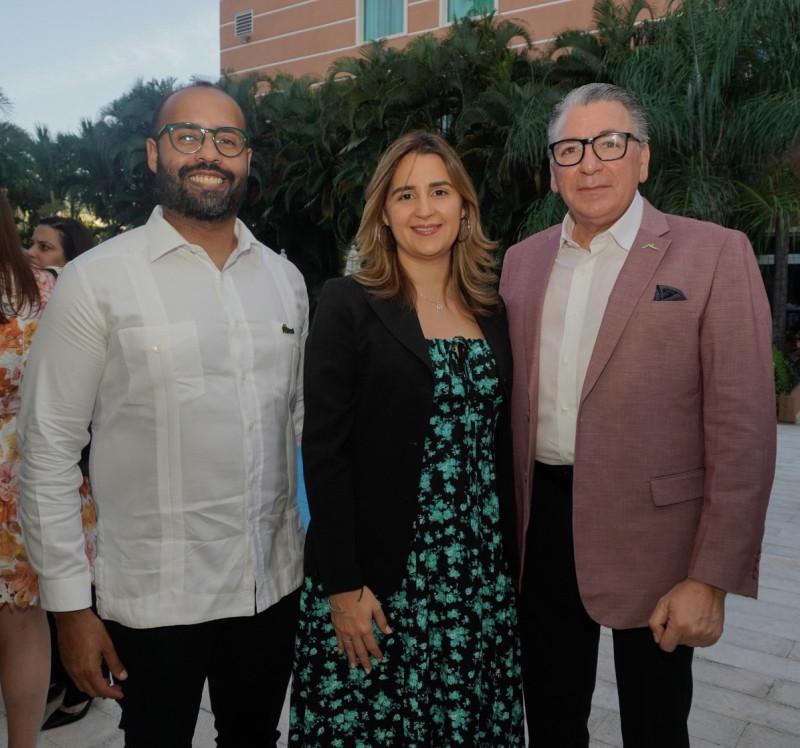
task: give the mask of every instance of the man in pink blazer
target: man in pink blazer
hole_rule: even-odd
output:
[[[507,251],[500,288],[507,306],[514,361],[512,407],[519,547],[523,556],[520,613],[528,726],[532,746],[567,748],[589,745],[587,724],[595,680],[600,624],[614,629],[614,653],[625,748],[688,748],[687,719],[692,702],[692,647],[713,645],[722,633],[725,593],[755,596],[764,519],[774,471],[775,431],[770,311],[752,248],[743,234],[712,224],[661,213],[640,196],[637,186],[647,178],[649,158],[647,123],[642,105],[624,90],[607,84],[591,84],[570,92],[555,109],[549,130],[552,189],[562,195],[570,211],[562,223],[527,239]]]

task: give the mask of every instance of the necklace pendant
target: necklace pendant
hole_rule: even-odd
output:
[[[436,300],[435,304],[435,308],[436,312],[440,313],[444,311],[444,309],[442,303]]]

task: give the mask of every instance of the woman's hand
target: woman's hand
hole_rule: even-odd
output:
[[[328,599],[332,621],[336,634],[339,654],[345,652],[351,667],[356,667],[359,660],[367,675],[371,672],[370,654],[381,662],[382,653],[375,639],[373,631],[373,619],[379,630],[386,634],[392,633],[384,614],[380,603],[367,586],[355,590],[331,595]]]

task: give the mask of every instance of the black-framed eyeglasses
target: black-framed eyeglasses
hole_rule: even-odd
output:
[[[165,124],[154,138],[157,142],[166,131],[168,133],[171,145],[178,151],[184,154],[192,154],[197,152],[202,148],[206,134],[211,135],[217,151],[223,156],[232,158],[241,154],[246,147],[250,136],[247,132],[235,127],[221,127],[216,129],[204,128],[194,123],[182,122]]]
[[[556,164],[560,166],[570,166],[579,164],[584,157],[586,145],[591,145],[594,154],[602,161],[613,161],[621,159],[626,155],[629,140],[633,140],[638,143],[644,142],[632,133],[624,132],[607,132],[588,139],[565,139],[549,144],[548,147]]]

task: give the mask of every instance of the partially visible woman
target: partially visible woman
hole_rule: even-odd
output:
[[[39,604],[37,579],[30,566],[23,542],[18,516],[19,485],[17,472],[16,423],[19,406],[19,390],[31,340],[55,281],[52,275],[29,264],[20,245],[11,208],[4,194],[0,190],[0,683],[8,719],[9,748],[32,748],[35,744],[46,702],[50,664],[50,649],[47,620],[44,611]]]
[[[94,237],[86,227],[75,219],[55,215],[42,218],[34,231],[31,246],[27,251],[29,260],[32,264],[58,274],[68,262],[94,246]],[[55,698],[64,690],[62,702],[46,719],[41,729],[48,730],[78,721],[87,714],[92,702],[92,698],[77,688],[62,665],[58,648],[57,629],[53,616],[48,614],[51,643],[51,669],[48,701]],[[88,471],[88,459],[89,445],[82,455],[80,466],[83,474],[83,483],[80,489],[85,550],[92,571],[97,539],[95,504],[92,497]]]
[[[304,474],[311,516],[306,548],[306,573],[292,687],[290,745],[295,747],[366,746],[399,747],[490,746],[509,748],[524,745],[522,697],[513,575],[516,565],[509,418],[511,356],[502,301],[497,294],[492,246],[481,229],[476,191],[455,152],[441,137],[423,132],[403,136],[385,152],[370,183],[357,239],[359,267],[352,276],[330,280],[322,291],[307,346],[305,364]]]
[[[94,245],[94,238],[91,232],[82,224],[75,219],[55,215],[41,218],[33,234],[31,247],[27,250],[29,261],[40,268],[53,268],[58,272],[70,261]]]

